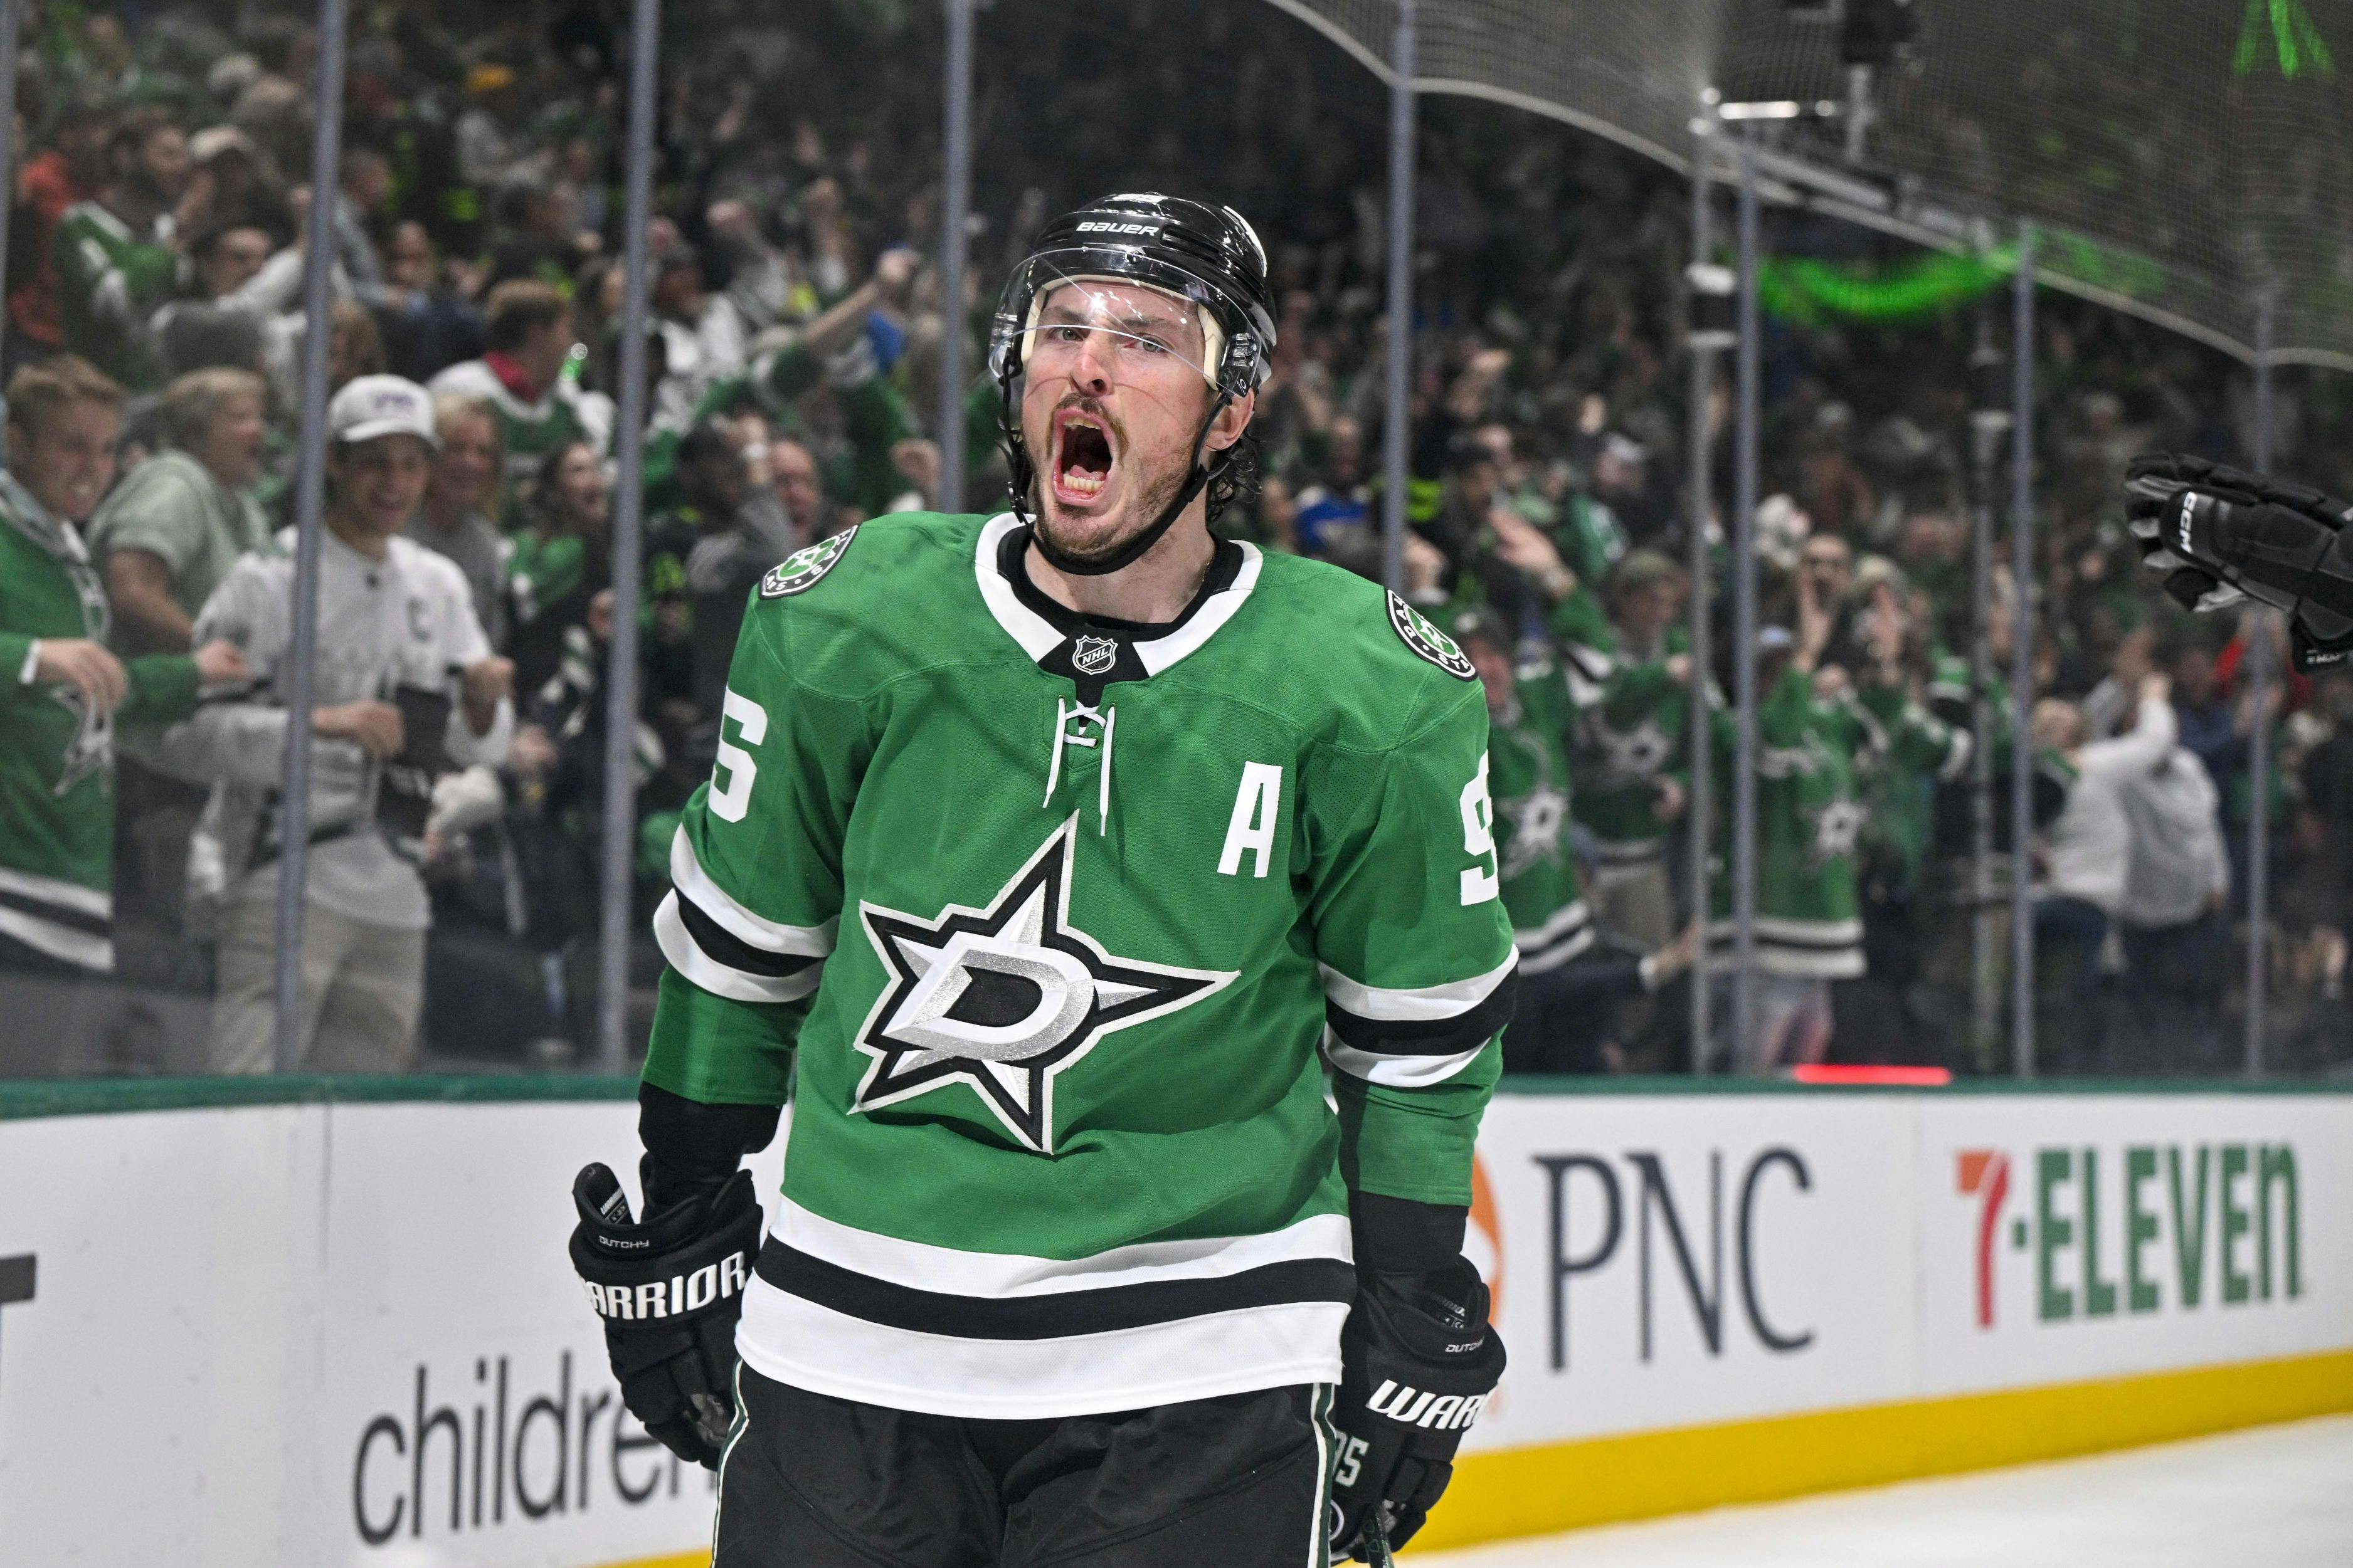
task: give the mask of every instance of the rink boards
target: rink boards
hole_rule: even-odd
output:
[[[1493,1284],[1513,1364],[1427,1537],[1440,1545],[2095,1449],[2353,1406],[2353,1092],[1686,1090],[1652,1082],[1605,1092],[1502,1094],[1483,1125],[1472,1248]],[[621,1163],[635,1149],[628,1086],[606,1080],[477,1080],[0,1088],[0,1510],[11,1563],[467,1565],[691,1564],[709,1525],[711,1486],[619,1417],[598,1334],[564,1259],[570,1173],[589,1158]]]

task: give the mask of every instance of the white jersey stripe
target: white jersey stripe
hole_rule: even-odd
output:
[[[1337,1068],[1377,1087],[1414,1089],[1430,1088],[1448,1081],[1474,1062],[1485,1049],[1488,1042],[1450,1057],[1391,1055],[1366,1051],[1346,1045],[1327,1029],[1324,1047],[1326,1058]]]
[[[88,970],[110,972],[114,968],[114,950],[111,939],[50,921],[19,910],[0,906],[0,933],[49,956]]]
[[[1339,1337],[1349,1306],[1333,1301],[1292,1302],[1232,1310],[1101,1333],[1036,1340],[970,1339],[893,1328],[832,1310],[755,1277],[746,1294],[736,1343],[745,1363],[766,1377],[827,1395],[911,1411],[967,1418],[1023,1419],[1098,1414],[1304,1384],[1336,1383],[1341,1375]]]
[[[820,926],[802,927],[768,920],[746,908],[725,892],[702,868],[683,825],[674,836],[669,865],[674,888],[716,923],[752,947],[784,955],[822,958],[831,954],[839,921],[828,921]]]
[[[960,1250],[880,1235],[825,1218],[784,1197],[772,1211],[771,1233],[786,1246],[853,1272],[911,1289],[951,1295],[998,1299],[1088,1290],[1135,1284],[1227,1277],[1272,1263],[1317,1258],[1352,1260],[1349,1222],[1342,1214],[1314,1216],[1278,1231],[1252,1236],[1135,1244],[1076,1260]]]
[[[1353,979],[1327,964],[1318,964],[1329,1002],[1360,1018],[1388,1022],[1441,1021],[1469,1012],[1491,995],[1518,961],[1516,950],[1494,969],[1469,979],[1418,988],[1389,988],[1371,986]]]
[[[112,902],[111,894],[63,880],[0,868],[0,891],[44,903],[58,909],[101,919],[111,919]]]
[[[659,907],[652,924],[658,945],[670,966],[690,982],[717,995],[740,1002],[771,1004],[796,1001],[814,992],[824,968],[812,963],[784,977],[756,974],[724,964],[700,947],[687,929],[679,908],[680,892],[672,890]]]

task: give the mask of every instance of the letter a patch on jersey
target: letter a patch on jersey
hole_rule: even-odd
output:
[[[861,1112],[962,1083],[971,1087],[998,1121],[1028,1148],[1050,1153],[1055,1141],[1052,1102],[1056,1077],[1079,1063],[1108,1034],[1187,1007],[1236,980],[1239,973],[1193,970],[1113,955],[1069,919],[1075,816],[1063,823],[983,909],[948,904],[932,920],[860,901],[861,921],[888,977],[854,1044],[873,1058],[851,1108]]]
[[[761,581],[759,592],[763,598],[775,598],[801,594],[813,586],[837,565],[860,530],[857,524],[840,532],[797,551],[769,571]]]

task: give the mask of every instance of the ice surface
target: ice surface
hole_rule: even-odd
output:
[[[1407,1553],[1413,1568],[2353,1568],[2353,1415],[2318,1419],[2089,1458],[1741,1508],[1442,1553]]]

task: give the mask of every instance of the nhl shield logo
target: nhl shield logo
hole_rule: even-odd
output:
[[[1077,639],[1072,650],[1071,663],[1078,671],[1091,676],[1102,674],[1111,669],[1115,663],[1118,656],[1118,644],[1111,638],[1083,635]]]
[[[1477,679],[1475,668],[1451,637],[1394,592],[1387,595],[1389,622],[1410,652],[1465,682]]]
[[[813,586],[838,564],[859,531],[857,524],[841,532],[797,551],[769,571],[762,580],[759,591],[762,598],[776,598],[801,594]]]

